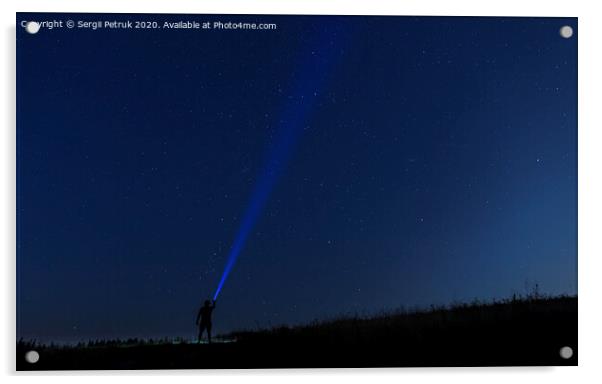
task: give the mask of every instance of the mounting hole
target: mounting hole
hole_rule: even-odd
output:
[[[25,354],[25,359],[28,363],[33,364],[37,363],[39,361],[40,357],[39,353],[37,351],[33,350],[29,351]]]
[[[565,346],[561,348],[559,352],[561,357],[564,359],[570,359],[573,355],[573,350],[572,348],[568,346]]]
[[[571,38],[573,34],[573,30],[571,26],[565,25],[566,26],[562,26],[559,31],[561,37],[565,38],[566,39]]]
[[[40,25],[38,22],[32,21],[30,21],[25,24],[25,30],[30,34],[37,34],[40,29]]]

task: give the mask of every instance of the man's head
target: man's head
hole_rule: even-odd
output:
[[[205,300],[204,302],[204,306],[208,307],[209,305],[210,307],[211,302],[210,304],[210,300]]]

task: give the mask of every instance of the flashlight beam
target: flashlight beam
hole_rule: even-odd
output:
[[[343,52],[340,48],[336,50],[334,39],[340,31],[336,30],[329,30],[317,36],[317,44],[307,44],[310,49],[302,55],[304,59],[298,69],[301,70],[293,74],[293,86],[281,115],[277,136],[268,151],[262,173],[259,176],[232,246],[229,252],[224,270],[212,300],[216,300],[259,218],[271,194],[273,189],[292,154],[300,136],[306,126],[310,113],[318,98],[319,93],[336,55]]]

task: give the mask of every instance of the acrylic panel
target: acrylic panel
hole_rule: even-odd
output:
[[[16,359],[18,370],[262,368],[577,365],[577,18],[132,14],[17,13],[17,322]]]

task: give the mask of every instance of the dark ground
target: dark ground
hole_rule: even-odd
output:
[[[456,305],[450,308],[433,308],[427,311],[409,313],[401,312],[368,318],[344,318],[291,328],[283,327],[260,331],[238,332],[228,336],[238,340],[232,343],[196,344],[138,343],[105,345],[101,342],[96,345],[73,347],[36,346],[23,342],[17,343],[17,370],[144,369],[256,368],[370,367],[469,366],[510,366],[577,365],[577,297],[529,298],[484,304],[477,303]],[[33,348],[40,353],[40,360],[35,364],[25,363],[24,354]],[[560,358],[559,351],[562,346],[571,346],[574,356],[567,360]]]

